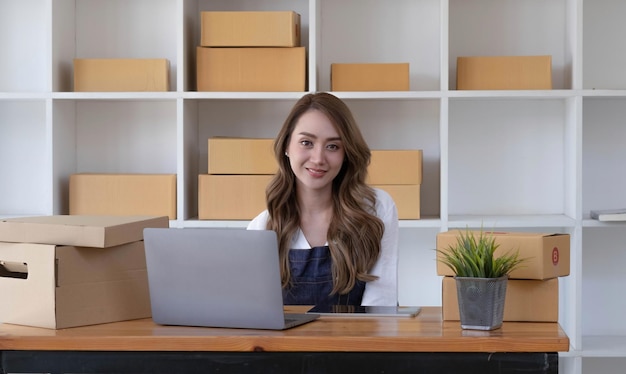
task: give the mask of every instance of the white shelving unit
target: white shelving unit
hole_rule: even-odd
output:
[[[422,187],[422,220],[401,221],[400,303],[407,305],[440,305],[441,279],[435,273],[434,252],[436,232],[465,227],[496,227],[501,230],[565,232],[572,236],[571,274],[560,282],[560,323],[571,338],[571,351],[561,355],[561,373],[621,373],[626,360],[626,304],[620,294],[626,262],[626,224],[590,221],[589,210],[626,206],[626,175],[622,160],[626,158],[626,72],[626,50],[620,47],[626,35],[626,3],[612,0],[393,0],[182,0],[0,0],[0,51],[0,176],[0,217],[68,213],[68,175],[78,172],[176,173],[178,177],[178,219],[170,222],[174,227],[245,226],[244,221],[203,221],[197,219],[197,175],[206,172],[208,136],[274,137],[291,106],[303,93],[195,92],[195,48],[199,42],[201,10],[294,10],[301,14],[303,43],[308,48],[308,91],[330,90],[330,64],[334,62],[410,62],[410,92],[336,92],[352,109],[372,149],[424,149],[424,183]],[[456,91],[456,57],[466,55],[533,55],[548,54],[553,58],[553,91]],[[170,62],[170,93],[72,93],[72,59],[77,58],[115,58],[167,58]]]

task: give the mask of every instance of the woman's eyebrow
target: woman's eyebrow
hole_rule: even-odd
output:
[[[302,135],[310,137],[315,139],[319,138],[317,136],[311,133],[307,132],[300,132],[299,135]],[[335,137],[327,138],[326,141],[340,141],[341,139],[341,137],[337,136],[339,137]]]

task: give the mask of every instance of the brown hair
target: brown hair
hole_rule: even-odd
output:
[[[326,115],[334,125],[341,138],[345,153],[342,169],[333,181],[333,216],[327,235],[332,261],[333,289],[331,293],[347,293],[353,288],[357,280],[369,281],[377,278],[369,273],[379,255],[384,225],[376,215],[375,207],[376,199],[374,190],[365,183],[371,152],[358,127],[351,112],[344,102],[329,93],[305,94],[294,106],[285,121],[274,143],[274,152],[279,166],[278,171],[268,186],[266,194],[269,217],[267,229],[274,230],[278,234],[281,275],[283,287],[289,286],[290,274],[288,255],[292,238],[300,227],[300,215],[296,197],[296,179],[285,153],[295,126],[301,116],[311,110],[317,110]]]

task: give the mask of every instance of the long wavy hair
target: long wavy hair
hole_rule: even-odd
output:
[[[275,156],[278,162],[278,171],[269,184],[266,190],[267,205],[269,216],[267,228],[276,232],[278,236],[282,286],[289,287],[291,277],[288,255],[292,238],[297,232],[300,226],[300,213],[296,196],[296,178],[285,154],[295,127],[300,117],[308,111],[317,110],[326,115],[334,125],[339,134],[345,151],[344,162],[340,171],[333,181],[332,191],[333,213],[327,235],[332,261],[333,288],[330,294],[346,294],[355,286],[357,281],[370,281],[377,278],[369,273],[379,256],[384,224],[376,215],[375,207],[376,199],[374,190],[365,183],[371,152],[358,127],[351,112],[345,103],[331,94],[322,92],[304,95],[294,106],[285,121],[274,143]]]

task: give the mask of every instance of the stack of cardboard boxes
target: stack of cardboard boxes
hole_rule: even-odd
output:
[[[306,84],[306,56],[305,47],[301,47],[300,15],[292,11],[201,11],[201,42],[197,49],[197,91],[304,91]]]
[[[558,322],[559,286],[559,277],[568,276],[570,269],[570,235],[566,234],[531,233],[525,232],[488,232],[494,236],[498,246],[495,255],[506,253],[510,251],[519,251],[520,258],[526,259],[522,266],[510,273],[507,287],[503,320],[508,321],[537,322]],[[459,320],[460,316],[453,270],[438,260],[437,265],[437,274],[443,276],[442,295],[443,320]],[[444,251],[456,243],[460,232],[454,230],[437,234],[437,250]]]
[[[265,189],[278,168],[273,149],[273,139],[251,138],[213,137],[208,139],[208,174],[200,174],[198,181],[198,219],[248,220],[253,218],[266,208]]]
[[[7,323],[55,329],[151,317],[151,311],[143,237],[143,229],[149,227],[169,227],[168,217],[142,216],[80,216],[60,215],[56,216],[41,216],[5,219],[0,221],[0,314],[0,323]]]
[[[398,212],[398,219],[420,219],[420,193],[422,178],[422,150],[372,150],[371,162],[368,168],[368,176],[367,183],[373,187],[377,187],[389,193],[395,201]]]

